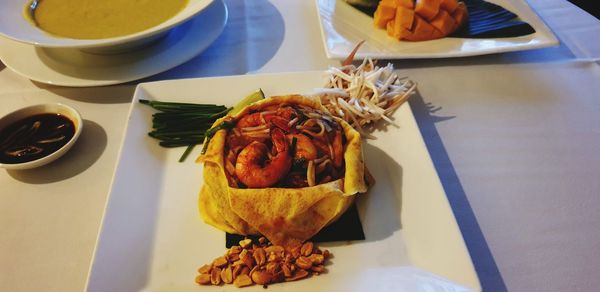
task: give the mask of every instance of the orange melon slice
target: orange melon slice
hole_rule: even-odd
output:
[[[386,28],[386,23],[393,19],[394,19],[396,12],[396,6],[392,4],[388,3],[386,3],[382,1],[378,6],[374,14],[374,22],[377,27],[382,28]]]
[[[399,25],[402,27],[408,29],[412,29],[414,18],[415,13],[412,9],[401,6],[398,6],[396,10],[395,22],[400,24]]]
[[[440,7],[440,8],[445,10],[449,13],[450,13],[454,12],[458,5],[458,1],[456,0],[441,0]]]
[[[431,39],[435,29],[431,24],[421,17],[417,15],[416,15],[414,19],[414,28],[412,31],[412,35],[408,37],[407,36],[407,40],[414,41],[422,41]]]
[[[466,6],[463,2],[459,2],[457,7],[452,14],[452,17],[455,21],[455,26],[453,30],[454,31],[455,31],[461,27],[467,22],[468,18],[468,12]]]
[[[446,36],[447,35],[442,32],[442,31],[435,29],[434,29],[429,40],[437,39],[442,38]]]
[[[399,32],[395,30],[395,20],[392,20],[388,22],[387,21],[386,28],[388,36],[390,36],[397,39],[401,39],[401,36]]]
[[[414,1],[412,0],[395,0],[398,6],[401,6],[412,9],[414,8]]]
[[[415,0],[381,0],[374,15],[374,23],[378,27],[386,30],[389,36],[399,40],[420,41],[441,38],[446,36],[452,33],[466,23],[468,16],[468,12],[464,3],[456,0]]]
[[[444,10],[440,10],[438,14],[430,21],[431,25],[441,32],[442,37],[449,34],[455,30],[456,24],[455,20],[451,16],[449,13]]]
[[[415,13],[419,14],[422,17],[427,20],[432,20],[438,13],[440,8],[440,4],[441,0],[417,0],[415,8]]]

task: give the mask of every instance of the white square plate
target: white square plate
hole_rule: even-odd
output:
[[[249,93],[261,87],[267,95],[309,92],[322,85],[322,72],[301,72],[284,74],[254,75],[168,81],[140,84],[137,88],[132,105],[126,132],[105,213],[87,285],[87,291],[196,291],[200,288],[216,290],[240,291],[232,285],[216,287],[199,287],[194,282],[198,267],[225,253],[225,233],[204,223],[198,215],[197,196],[202,184],[202,166],[193,162],[202,147],[197,147],[184,164],[177,161],[184,148],[165,149],[146,134],[150,130],[152,109],[139,103],[138,99],[184,102],[211,103],[232,105]],[[376,133],[379,139],[370,141],[365,146],[365,160],[377,181],[367,194],[362,194],[357,201],[366,240],[361,241],[324,243],[319,246],[330,250],[334,256],[326,274],[301,281],[270,285],[268,290],[307,291],[316,289],[326,291],[365,291],[370,290],[403,291],[461,291],[480,290],[480,285],[469,254],[408,104],[404,104],[394,114],[400,128],[391,127]],[[243,291],[265,291],[261,286],[253,286]]]
[[[489,2],[499,5],[518,15],[523,20],[531,25],[537,32],[522,37],[477,39],[473,38],[453,38],[449,37],[435,40],[417,42],[399,41],[388,36],[385,30],[379,29],[374,26],[372,18],[351,6],[342,0],[316,0],[318,9],[322,35],[327,57],[331,59],[345,59],[360,40],[367,40],[357,54],[357,59],[368,57],[379,59],[445,58],[450,57],[460,57],[540,48],[558,45],[558,41],[551,31],[533,11],[524,0],[493,0]]]

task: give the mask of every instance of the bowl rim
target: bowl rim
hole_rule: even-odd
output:
[[[68,112],[69,116],[67,117],[75,124],[75,133],[67,143],[60,148],[47,155],[34,160],[21,163],[4,163],[0,162],[0,168],[11,169],[31,169],[45,165],[57,159],[66,153],[73,146],[80,136],[83,129],[83,120],[80,113],[74,108],[68,105],[58,102],[54,103],[47,103],[31,105],[17,109],[1,117],[0,118],[0,130],[14,122],[32,115],[45,113],[60,114],[63,112]],[[2,127],[2,122],[6,121],[7,119],[8,121],[6,125]]]
[[[216,0],[186,0],[188,1],[185,7],[175,15],[163,22],[159,24],[139,32],[127,35],[109,38],[93,39],[78,39],[54,36],[36,27],[34,28],[43,35],[42,40],[38,39],[28,39],[26,35],[17,35],[8,33],[5,31],[0,30],[0,35],[15,41],[45,48],[63,48],[76,49],[97,48],[108,47],[138,41],[165,32],[185,22],[194,17],[205,9]],[[31,22],[23,17],[24,22],[31,24]]]

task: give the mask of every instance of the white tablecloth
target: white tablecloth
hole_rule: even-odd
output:
[[[600,211],[600,81],[600,22],[568,2],[560,0],[530,0],[531,5],[561,40],[559,47],[495,55],[454,59],[395,61],[405,74],[419,83],[419,92],[410,103],[435,165],[451,203],[474,263],[484,291],[592,291],[600,288]],[[84,289],[123,133],[128,109],[135,83],[110,87],[74,89],[40,85],[17,75],[0,63],[0,116],[25,105],[46,102],[63,102],[76,107],[84,118],[85,130],[75,147],[61,160],[42,168],[25,171],[0,171],[0,291],[80,291]],[[325,58],[314,1],[227,0],[231,17],[224,32],[209,49],[186,64],[142,81],[264,72],[319,70],[339,63]]]

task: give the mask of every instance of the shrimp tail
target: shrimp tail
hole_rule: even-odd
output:
[[[289,154],[291,149],[288,144],[286,139],[285,134],[282,130],[278,128],[274,128],[272,131],[271,137],[272,137],[273,144],[277,153],[281,153],[285,152]]]

